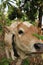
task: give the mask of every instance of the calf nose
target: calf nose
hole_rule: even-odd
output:
[[[40,43],[36,43],[35,42],[34,47],[36,50],[40,50]]]

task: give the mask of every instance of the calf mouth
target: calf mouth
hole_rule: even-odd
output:
[[[28,53],[25,55],[34,54],[43,54],[43,43],[36,43],[33,45],[36,51],[33,51],[28,54]]]

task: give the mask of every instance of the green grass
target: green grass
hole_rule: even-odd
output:
[[[43,36],[38,34],[33,34],[33,36],[37,37],[39,39],[43,40]]]

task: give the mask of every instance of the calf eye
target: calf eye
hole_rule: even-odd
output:
[[[21,30],[18,31],[19,34],[23,34],[24,32]]]

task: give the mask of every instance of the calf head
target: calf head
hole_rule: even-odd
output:
[[[32,35],[35,33],[36,33],[37,35],[38,31],[37,27],[36,27],[31,24],[27,22],[20,22],[22,23],[18,22],[18,25],[16,22],[16,26],[14,23],[10,25],[12,26],[9,27],[10,32],[14,35],[14,39],[15,47],[17,51],[19,50],[26,54],[32,53],[35,52],[39,52],[43,51],[43,44],[41,44],[40,40],[36,37]]]
[[[41,44],[40,40],[36,37],[32,35],[35,33],[36,33],[37,35],[38,31],[37,27],[36,27],[31,24],[27,22],[21,22],[23,23],[19,23],[14,29],[14,36],[15,34],[14,41],[16,45],[16,48],[21,50],[22,51],[26,54],[32,53],[35,52],[39,52],[43,51],[43,44]]]

